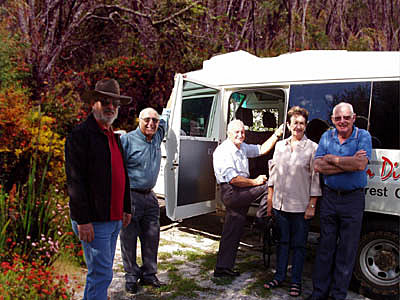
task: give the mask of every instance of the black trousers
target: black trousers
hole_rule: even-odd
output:
[[[251,203],[256,200],[260,200],[260,206],[256,215],[258,217],[262,217],[266,216],[267,210],[267,184],[253,187],[248,187],[242,188],[236,187],[230,184],[221,184],[222,200],[226,208],[225,222],[224,224],[217,257],[216,268],[233,268],[235,261],[241,237],[243,233],[247,215]]]
[[[363,188],[344,195],[343,196],[325,187],[323,189],[323,196],[320,203],[320,241],[314,266],[313,277],[313,289],[312,300],[328,299],[329,292],[334,300],[344,300],[347,294],[347,290],[349,286],[356,257],[362,224],[363,215],[365,204],[365,196]]]
[[[157,258],[160,235],[160,224],[159,219],[160,215],[160,211],[157,198],[153,192],[150,192],[145,194],[139,193],[131,189],[132,213],[131,223],[126,228],[122,228],[120,234],[121,249],[126,282],[135,282],[140,278],[152,280],[157,272]],[[139,267],[137,263],[137,239],[140,238],[141,254],[143,264]]]

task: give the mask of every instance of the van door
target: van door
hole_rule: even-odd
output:
[[[217,108],[221,109],[220,100],[221,94],[219,89],[184,79],[182,75],[177,75],[175,79],[175,85],[173,93],[170,121],[170,127],[166,141],[166,152],[167,156],[164,173],[166,213],[171,220],[177,220],[207,213],[215,210],[216,186],[212,162],[212,155],[218,144],[218,136],[213,136],[217,131],[213,130]]]

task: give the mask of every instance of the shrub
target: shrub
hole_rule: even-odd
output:
[[[17,183],[7,192],[1,185],[0,190],[0,207],[2,215],[0,219],[0,243],[3,243],[4,254],[9,256],[13,253],[17,253],[28,260],[41,259],[47,264],[52,264],[57,257],[60,247],[71,240],[68,209],[62,182],[65,181],[63,169],[63,141],[60,141],[57,134],[48,129],[47,125],[53,122],[51,118],[45,117],[38,118],[39,113],[34,113],[32,118],[37,126],[28,129],[32,136],[32,145],[28,146],[29,150],[23,153],[32,153],[28,166],[28,180],[23,184]],[[41,119],[36,122],[35,118]]]
[[[22,87],[26,85],[31,79],[31,71],[29,65],[24,61],[24,57],[23,52],[25,46],[17,40],[17,36],[13,36],[3,23],[0,23],[0,89],[11,86]]]
[[[42,99],[41,109],[44,115],[45,115],[57,121],[52,124],[53,131],[63,138],[71,131],[76,124],[82,122],[87,116],[87,108],[80,98],[75,86],[74,81],[63,81],[63,82],[56,84],[54,88],[46,94],[48,95]]]
[[[22,154],[22,150],[29,146],[32,136],[28,129],[31,127],[30,116],[31,107],[28,100],[28,95],[20,89],[9,88],[7,89],[0,90],[0,181],[6,184],[8,188],[11,188],[12,182],[14,182],[21,177],[26,177],[26,167],[18,167],[21,162],[25,162],[29,156]],[[7,184],[10,179],[9,186]],[[25,176],[19,174],[23,173]]]
[[[68,285],[69,280],[67,275],[62,276],[58,275],[55,275],[54,268],[43,265],[41,260],[35,260],[29,263],[25,261],[18,255],[14,255],[11,262],[3,261],[0,265],[0,299],[8,300],[15,299],[70,299],[70,288]]]
[[[54,130],[58,130],[57,119],[44,115],[39,108],[32,108],[29,103],[28,96],[20,90],[7,89],[0,92],[0,175],[1,173],[0,181],[5,185],[5,189],[9,190],[14,183],[23,183],[27,180],[29,168],[31,158],[34,154],[38,166],[46,166],[47,174],[46,181],[57,187],[62,186],[65,182],[63,150],[65,139]],[[44,168],[38,168],[39,175]]]

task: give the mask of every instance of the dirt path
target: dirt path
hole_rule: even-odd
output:
[[[180,300],[195,299],[238,300],[268,299],[272,300],[291,299],[303,299],[310,295],[312,286],[310,277],[313,258],[315,252],[316,236],[312,235],[309,240],[309,246],[303,279],[303,295],[297,298],[290,297],[287,293],[288,287],[287,283],[271,292],[263,289],[263,283],[272,278],[275,259],[274,255],[271,260],[271,267],[266,269],[263,264],[261,248],[262,244],[259,234],[251,231],[248,226],[239,251],[236,265],[240,270],[242,275],[233,280],[229,279],[216,279],[212,277],[219,241],[220,233],[222,226],[220,218],[214,215],[207,215],[200,217],[192,218],[179,223],[171,223],[167,220],[162,221],[160,246],[159,251],[159,270],[158,275],[159,279],[168,284],[160,289],[141,287],[136,295],[127,294],[124,289],[124,276],[119,241],[117,247],[117,251],[114,264],[114,278],[109,290],[110,300],[124,300],[135,299],[139,300],[156,299],[176,299]],[[358,300],[364,300],[369,299],[349,291],[347,299]],[[75,299],[81,299],[78,294]],[[140,245],[137,250],[140,254]]]

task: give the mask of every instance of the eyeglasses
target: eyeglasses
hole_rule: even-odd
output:
[[[157,118],[152,118],[148,117],[146,118],[141,118],[141,120],[142,120],[146,123],[150,123],[150,121],[154,121],[152,122],[156,124],[159,123],[160,120]]]
[[[113,106],[117,108],[118,107],[120,106],[120,100],[118,99],[105,98],[103,99],[99,99],[100,103],[101,101],[102,106],[108,106],[111,102]]]
[[[350,121],[352,119],[353,115],[350,115],[346,116],[336,116],[331,118],[336,122],[338,122],[342,120],[342,119],[346,121]]]

